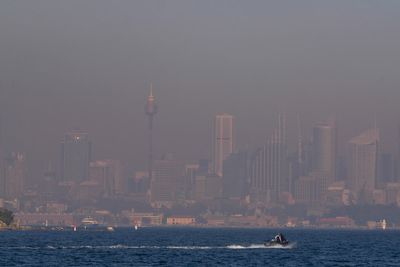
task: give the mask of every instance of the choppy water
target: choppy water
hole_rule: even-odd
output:
[[[272,237],[278,230],[264,229],[211,229],[189,228],[142,228],[137,231],[130,229],[123,229],[112,232],[48,232],[20,231],[0,232],[0,266],[202,266],[206,265],[247,266],[270,266],[274,265],[287,266],[400,266],[400,231],[322,230],[281,230],[289,240],[294,242],[293,246],[282,248],[278,247],[268,248],[263,246],[263,242]]]

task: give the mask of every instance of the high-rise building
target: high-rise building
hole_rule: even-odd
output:
[[[298,122],[298,131],[297,148],[296,152],[288,156],[289,172],[289,188],[290,188],[289,192],[293,194],[295,193],[294,188],[295,190],[296,181],[301,177],[307,176],[311,172],[312,168],[312,145],[310,141],[303,138],[302,129],[300,118],[300,116],[297,117]]]
[[[150,190],[150,184],[149,180],[148,173],[147,171],[138,171],[134,173],[133,179],[129,180],[130,192],[133,193],[139,194],[148,193]]]
[[[391,182],[396,182],[395,175],[394,177],[395,163],[392,154],[388,153],[382,153],[384,154],[380,154],[378,166],[379,174],[377,178],[378,180],[378,186],[382,188],[386,186],[384,185]]]
[[[199,163],[191,163],[185,165],[185,171],[184,188],[184,192],[185,200],[193,200],[195,195],[195,180],[196,176],[199,171],[199,167],[200,167]]]
[[[24,183],[26,172],[26,164],[25,155],[22,153],[11,153],[5,157],[4,161],[4,165],[2,179],[1,192],[3,197],[10,199],[18,198],[22,196],[24,188]]]
[[[276,203],[278,200],[282,192],[291,192],[292,190],[289,185],[293,184],[289,180],[289,172],[288,159],[285,128],[285,119],[284,115],[279,115],[278,124],[278,128],[274,130],[272,135],[263,147],[258,149],[252,159],[250,170],[250,179],[252,192],[258,200],[266,202]]]
[[[327,191],[325,182],[328,180],[328,173],[321,171],[311,171],[307,176],[303,176],[294,182],[294,197],[297,202],[310,202],[307,204],[318,204],[315,202],[322,203],[326,203],[326,199]],[[308,192],[311,195],[307,195]],[[331,204],[330,202],[326,204]],[[312,190],[309,189],[312,188]]]
[[[184,163],[180,161],[175,159],[172,154],[167,154],[160,160],[155,160],[154,163],[153,178],[151,182],[151,202],[156,206],[169,206],[178,199],[179,193],[183,191],[184,183],[183,183],[185,172]]]
[[[233,153],[224,161],[223,170],[223,196],[227,198],[233,198],[240,199],[244,198],[247,193],[248,189],[248,161],[247,152],[243,151]]]
[[[90,180],[97,181],[102,188],[103,196],[109,197],[116,195],[120,195],[124,193],[126,189],[126,183],[124,179],[123,179],[121,163],[117,160],[99,160],[90,163]]]
[[[379,131],[378,129],[371,129],[355,137],[350,140],[350,149],[349,180],[351,188],[358,197],[362,199],[364,196],[371,195],[373,190],[376,189],[378,157],[378,146],[380,138]]]
[[[91,143],[88,134],[84,132],[80,131],[73,131],[66,134],[64,140],[62,144],[62,177],[64,181],[73,181],[79,183],[87,179],[89,174],[89,164],[91,160]]]
[[[222,194],[222,180],[223,178],[217,175],[213,174],[209,175],[202,175],[196,176],[195,181],[195,197],[196,201],[208,201],[217,199],[221,198]]]
[[[294,196],[297,203],[301,203],[309,205],[315,205],[315,204],[320,202],[320,193],[318,180],[312,175],[308,176],[303,176],[296,180],[294,184],[295,189],[294,190]]]
[[[235,146],[235,137],[234,118],[232,115],[225,113],[216,115],[213,125],[212,150],[212,169],[213,173],[221,177],[223,176],[223,162],[230,154],[234,152]]]
[[[43,178],[40,185],[40,192],[43,197],[48,200],[57,198],[58,197],[57,186],[58,183],[57,178],[57,173],[53,168],[53,167],[50,161],[48,165],[48,166],[44,172],[43,174]]]
[[[335,181],[336,175],[336,168],[337,146],[337,132],[336,127],[334,123],[326,124],[321,123],[314,126],[313,130],[312,161],[312,170],[322,173],[325,173],[324,177],[329,178],[325,181],[321,181],[322,187],[323,192],[325,192],[329,185]]]

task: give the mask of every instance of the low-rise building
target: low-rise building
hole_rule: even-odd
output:
[[[162,214],[144,213],[133,213],[129,216],[131,220],[133,225],[137,226],[141,226],[145,225],[154,226],[161,225],[163,220],[163,216]]]
[[[167,225],[193,225],[196,223],[196,219],[194,217],[188,216],[172,216],[167,218]]]
[[[341,217],[325,218],[320,218],[318,221],[318,225],[322,227],[335,227],[342,228],[351,227],[355,226],[354,220],[349,217],[343,216],[339,216]]]
[[[39,225],[62,226],[70,226],[75,225],[75,221],[73,215],[69,213],[28,213],[20,212],[15,214],[14,221],[19,225]]]
[[[225,216],[211,215],[210,215],[206,217],[208,227],[209,226],[224,226],[225,224]]]

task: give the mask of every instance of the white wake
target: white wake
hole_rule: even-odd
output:
[[[233,244],[226,247],[229,249],[291,249],[297,246],[296,245],[295,241],[294,243],[291,243],[285,246],[280,245],[278,244],[270,246],[266,246],[263,244],[253,244],[246,246]]]
[[[233,244],[225,246],[165,246],[149,246],[143,245],[145,246],[125,245],[120,244],[105,246],[93,246],[89,245],[75,246],[51,246],[49,245],[45,247],[52,250],[55,249],[160,249],[183,250],[201,250],[224,249],[291,249],[297,246],[295,242],[285,246],[277,244],[272,246],[266,246],[263,244],[255,244],[245,245]],[[15,247],[12,249],[40,249],[40,247]]]

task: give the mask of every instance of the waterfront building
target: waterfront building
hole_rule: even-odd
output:
[[[190,216],[171,216],[167,218],[167,225],[192,225],[196,224],[196,220],[194,217]]]
[[[128,212],[130,211],[126,212],[123,212],[123,216],[124,215],[129,218],[132,223],[133,226],[158,226],[162,224],[163,220],[163,214],[146,213]]]

